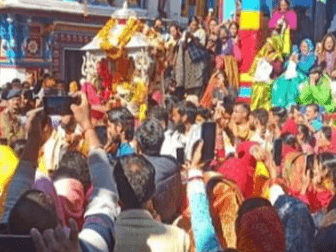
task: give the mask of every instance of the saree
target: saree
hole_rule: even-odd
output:
[[[281,64],[283,60],[282,54],[283,46],[283,41],[280,36],[276,36],[271,38],[268,38],[266,43],[263,47],[258,53],[253,62],[249,74],[253,77],[256,73],[259,62],[264,58],[271,60],[273,68],[273,72],[281,71]],[[270,93],[270,87],[271,83],[258,82],[254,82],[252,88],[251,106],[251,110],[262,109],[271,110]],[[272,52],[269,51],[269,47],[272,47],[274,51]]]
[[[200,105],[205,108],[210,109],[212,105],[213,93],[214,90],[218,82],[218,77],[217,79],[218,74],[215,73],[210,79],[209,83],[205,91],[201,100]]]
[[[283,175],[284,182],[287,188],[288,195],[292,196],[304,203],[308,206],[311,213],[316,213],[326,208],[329,204],[333,197],[333,193],[326,187],[319,186],[319,187],[311,185],[308,188],[305,194],[301,194],[302,181],[302,177],[306,170],[305,164],[302,164],[298,167],[294,167],[294,163],[296,162],[298,158],[307,156],[305,154],[298,152],[294,152],[289,154],[285,158],[285,162],[284,166]]]
[[[204,175],[204,179],[206,186],[207,194],[210,204],[210,211],[215,230],[222,248],[235,248],[237,239],[235,231],[235,222],[237,218],[238,210],[243,201],[243,197],[239,189],[236,184],[230,181],[220,174],[215,172],[206,172]],[[190,218],[190,208],[187,208],[175,224],[189,233],[191,243],[190,250],[192,252],[196,251],[193,232],[192,233]]]
[[[296,100],[299,95],[299,87],[301,83],[308,79],[310,70],[313,66],[315,62],[314,47],[312,41],[306,38],[305,42],[309,45],[309,52],[307,55],[299,54],[299,62],[296,67],[297,75],[296,77],[291,79],[287,79],[285,74],[281,75],[274,83],[272,93],[272,103],[273,107],[283,107],[288,108],[296,104]],[[288,61],[286,64],[288,68]]]
[[[336,104],[333,97],[332,93],[331,84],[331,79],[325,73],[320,79],[316,85],[311,85],[310,83],[310,79],[307,80],[302,84],[303,86],[301,94],[298,98],[297,102],[303,105],[316,104],[317,104],[325,108],[326,113],[330,113],[334,112],[336,108]]]
[[[229,83],[229,87],[228,88],[232,87],[234,91],[235,90],[238,90],[239,86],[239,73],[237,60],[232,56],[217,56],[215,60],[216,60],[216,69],[224,71],[227,77],[227,82]],[[212,104],[213,92],[216,87],[218,82],[217,73],[216,73],[211,76],[211,77],[208,85],[204,93],[200,104],[204,107],[209,109],[210,108]]]

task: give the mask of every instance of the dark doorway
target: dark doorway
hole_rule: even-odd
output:
[[[68,86],[71,81],[75,80],[79,81],[82,77],[81,70],[83,61],[83,57],[85,54],[85,52],[78,49],[65,49],[64,52],[65,57],[64,58],[64,80],[66,85],[66,89],[68,90]]]

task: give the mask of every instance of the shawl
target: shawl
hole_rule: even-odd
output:
[[[216,233],[223,248],[229,247],[233,248],[236,247],[236,242],[235,223],[237,216],[238,210],[243,201],[243,197],[237,185],[228,180],[218,173],[214,172],[206,172],[204,175],[204,179],[206,186],[207,195],[209,200],[211,216],[216,232]],[[176,224],[189,233],[191,244],[190,252],[195,251],[195,243],[190,221],[190,209],[189,207],[182,213],[182,219]]]
[[[239,251],[250,252],[285,252],[285,232],[281,221],[275,209],[271,206],[263,206],[261,207],[255,208],[247,212],[240,217],[239,221],[236,222],[237,244],[237,248]]]
[[[328,152],[335,153],[336,155],[336,132],[334,128],[332,130],[332,137],[330,145],[324,148],[320,148],[319,146],[316,146],[315,151],[318,153]],[[318,135],[314,136],[317,137],[318,137]]]
[[[210,109],[212,105],[213,91],[218,80],[217,75],[218,74],[214,74],[210,79],[209,84],[208,84],[203,96],[201,100],[200,105],[205,108]]]
[[[250,149],[257,144],[256,143],[248,142],[243,142],[238,146],[236,151],[238,155],[238,158],[232,158],[223,163],[219,168],[218,171],[222,174],[228,179],[235,182],[239,187],[243,193],[244,197],[248,197],[252,195],[254,190],[254,181],[253,177],[257,162],[254,157],[250,153]]]
[[[64,213],[64,217],[67,225],[69,225],[69,219],[71,218],[75,220],[78,226],[78,229],[81,230],[84,223],[84,216],[86,197],[85,198],[84,188],[81,182],[75,179],[60,179],[54,183],[54,185],[61,203]]]
[[[332,52],[326,52],[325,54],[326,70],[328,74],[331,74],[334,69],[335,59],[335,53],[334,51]]]
[[[300,181],[298,187],[301,188],[301,178],[300,174],[293,174],[292,170],[293,166],[293,163],[300,157],[304,155],[303,153],[299,152],[292,152],[288,154],[287,154],[284,159],[284,166],[282,176],[287,183],[289,184],[293,184],[294,183],[293,179],[296,182]]]
[[[43,192],[48,196],[55,202],[55,206],[58,214],[58,216],[64,226],[66,226],[66,222],[62,205],[61,201],[57,194],[56,190],[53,183],[49,178],[45,177],[40,177],[40,178],[36,180],[32,188],[35,189],[39,190]]]
[[[293,118],[289,118],[291,119],[288,119],[282,127],[281,129],[281,133],[284,134],[289,133],[295,135],[295,136],[298,135],[299,131],[298,132],[298,127],[296,123]]]
[[[218,172],[222,174],[227,179],[236,183],[243,194],[245,198],[246,197],[250,196],[251,194],[246,193],[246,191],[253,191],[253,176],[248,176],[248,170],[252,170],[253,168],[246,165],[244,162],[237,158],[231,158],[225,162],[219,167]],[[249,190],[247,189],[252,188]]]
[[[233,55],[233,41],[231,37],[230,39],[229,39],[224,43],[226,44],[222,44],[221,49],[221,55],[229,56],[227,55]]]
[[[314,242],[315,226],[314,221],[309,211],[308,207],[299,200],[285,195],[281,195],[277,200],[274,206],[277,210],[285,229],[286,245],[286,251],[289,252],[295,251],[296,252],[313,252],[314,246]]]
[[[224,70],[227,77],[227,80],[230,86],[234,87],[236,91],[239,87],[239,73],[237,60],[232,56],[217,56],[216,59],[216,68],[220,70]],[[206,108],[210,108],[212,104],[212,100],[213,96],[212,96],[215,86],[216,82],[218,81],[217,76],[217,74],[213,74],[201,100],[201,105]]]
[[[310,85],[310,79],[309,79],[302,84],[303,86],[300,97],[299,96],[298,100],[302,105],[306,105],[310,104],[315,103],[324,107],[326,112],[329,113],[333,112],[335,110],[336,106],[334,99],[332,95],[332,91],[330,86],[331,84],[331,79],[325,73],[320,79],[316,85]]]
[[[289,26],[291,30],[296,30],[297,28],[297,17],[296,13],[292,10],[289,10],[282,12],[278,10],[276,11],[275,11],[269,23],[269,27],[272,28],[276,28],[277,26],[278,20],[284,17],[285,20],[287,25]]]
[[[260,59],[267,57],[271,59],[273,61],[280,60],[278,61],[283,62],[283,55],[282,57],[283,51],[283,40],[281,36],[276,36],[268,38],[267,39],[265,44],[262,48],[258,53],[254,59],[251,67],[249,73],[252,76],[254,76]],[[268,51],[268,46],[270,46],[274,49],[273,53]]]

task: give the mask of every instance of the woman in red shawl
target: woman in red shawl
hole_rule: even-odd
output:
[[[253,178],[257,162],[255,158],[251,153],[251,148],[258,144],[251,142],[243,142],[236,148],[237,158],[232,158],[226,161],[217,171],[222,174],[228,179],[234,181],[238,185],[242,192],[244,197],[248,197],[252,195],[254,190],[254,180]]]
[[[329,152],[336,153],[336,132],[333,128],[329,127],[322,127],[321,131],[319,132],[315,135],[317,143],[316,146],[316,150],[315,148],[316,153]]]
[[[238,213],[238,217],[236,221],[237,247],[238,251],[251,252],[285,252],[285,231],[281,220],[276,211],[272,206],[269,201],[261,198],[253,198],[251,199],[247,199],[241,206]]]

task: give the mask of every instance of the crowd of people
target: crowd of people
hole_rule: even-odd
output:
[[[334,113],[336,109],[336,66],[335,61],[336,40],[331,33],[315,45],[310,39],[305,39],[291,50],[288,46],[297,34],[297,19],[287,0],[281,0],[269,23],[269,38],[248,66],[243,62],[252,55],[244,55],[239,33],[239,18],[219,24],[211,12],[204,21],[196,17],[191,18],[187,30],[183,32],[174,23],[167,34],[161,34],[162,22],[159,18],[146,33],[165,42],[152,52],[156,63],[149,79],[154,87],[148,90],[146,118],[140,118],[120,93],[92,83],[69,83],[69,93],[64,82],[46,73],[38,78],[30,71],[25,81],[15,79],[1,91],[0,142],[0,236],[31,235],[36,251],[178,251],[303,252],[335,251],[336,211],[336,133]],[[44,108],[43,97],[68,95],[75,97],[70,114],[49,115]],[[238,92],[240,86],[239,73],[248,70],[253,80],[251,104],[241,102]],[[210,122],[215,126],[213,147],[214,159],[204,162],[203,156],[210,146],[202,133],[203,125]],[[157,88],[158,81],[163,88]]]

